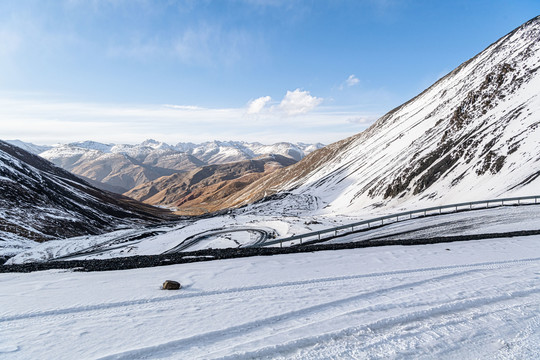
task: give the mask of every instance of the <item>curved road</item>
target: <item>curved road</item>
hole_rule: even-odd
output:
[[[258,235],[258,239],[254,242],[243,247],[253,247],[258,246],[265,242],[269,237],[274,234],[274,231],[270,229],[257,228],[253,227],[235,227],[237,228],[216,229],[210,230],[197,234],[191,236],[182,241],[181,243],[174,247],[162,253],[163,254],[170,254],[179,252],[183,251],[204,240],[217,235],[228,233],[241,232],[245,232],[254,233]]]
[[[168,231],[160,230],[150,230],[152,231],[138,232],[134,234],[129,234],[83,249],[67,254],[50,259],[48,261],[64,261],[78,258],[82,256],[94,255],[98,255],[125,247],[134,245],[149,237],[166,233]],[[226,233],[243,232],[253,233],[258,235],[257,240],[243,247],[250,247],[259,246],[264,243],[267,239],[275,236],[275,230],[268,228],[240,227],[224,229],[214,229],[193,235],[185,239],[175,247],[164,252],[161,254],[169,254],[183,251],[200,242],[213,236]]]
[[[82,256],[93,255],[98,255],[136,244],[147,238],[165,233],[167,231],[160,230],[154,231],[138,232],[134,234],[130,234],[101,243],[78,251],[53,258],[47,261],[63,261],[77,258]]]

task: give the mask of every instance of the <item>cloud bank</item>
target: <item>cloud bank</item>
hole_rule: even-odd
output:
[[[287,141],[319,142],[326,143],[336,141],[361,131],[367,127],[369,120],[358,121],[350,119],[374,119],[373,114],[368,114],[348,108],[329,107],[321,106],[323,99],[311,95],[308,91],[296,90],[287,92],[281,101],[273,104],[270,96],[264,96],[249,102],[247,106],[234,108],[206,108],[197,106],[172,104],[154,105],[113,104],[55,101],[38,97],[30,98],[17,98],[13,96],[0,95],[0,126],[2,130],[1,139],[19,139],[39,144],[49,144],[78,141],[89,139],[102,142],[135,143],[150,138],[154,138],[171,143],[183,141],[200,142],[215,140],[234,140],[257,141],[264,143]],[[256,121],[252,118],[256,114]]]

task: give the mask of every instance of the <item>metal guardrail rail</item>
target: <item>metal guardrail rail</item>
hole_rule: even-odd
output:
[[[290,237],[269,241],[258,245],[258,247],[264,247],[279,244],[282,248],[284,243],[298,240],[301,245],[305,239],[314,238],[309,240],[325,240],[324,234],[334,234],[327,238],[329,239],[336,237],[341,230],[340,236],[351,233],[362,229],[360,228],[369,229],[372,225],[379,226],[385,225],[385,219],[392,223],[411,219],[424,217],[430,215],[448,214],[460,211],[485,209],[486,208],[503,206],[508,205],[523,205],[540,204],[540,195],[517,197],[467,202],[426,208],[392,214],[349,224],[312,232],[296,235]],[[448,209],[452,211],[443,211]]]

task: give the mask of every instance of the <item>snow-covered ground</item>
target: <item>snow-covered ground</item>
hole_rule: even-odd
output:
[[[363,219],[371,219],[377,216],[366,214],[355,218],[346,216],[295,216],[291,214],[284,216],[277,216],[260,210],[266,204],[262,203],[224,215],[195,221],[186,221],[173,225],[155,226],[151,228],[123,230],[96,236],[89,236],[51,241],[33,246],[25,251],[21,250],[16,256],[8,260],[8,264],[47,261],[68,256],[72,259],[92,259],[161,254],[187,242],[195,236],[216,232],[215,236],[206,236],[199,242],[192,245],[183,247],[181,251],[192,251],[207,248],[233,248],[252,245],[259,242],[259,237],[248,231],[235,231],[239,229],[258,229],[272,235],[268,240],[272,241],[274,237],[283,238],[297,234],[301,234],[353,223]],[[326,243],[340,243],[382,238],[389,239],[400,239],[499,233],[533,230],[540,230],[540,205],[526,205],[524,206],[508,206],[417,218],[397,223],[389,223],[383,227],[360,233],[339,237]],[[304,241],[317,240],[316,236],[304,239]],[[282,244],[286,246],[297,244],[297,241]],[[149,233],[154,235],[140,237]],[[232,232],[223,232],[228,228]],[[72,254],[78,254],[75,258]]]
[[[484,234],[507,233],[522,231],[540,230],[540,205],[535,205],[517,207],[511,206],[446,214],[439,216],[431,216],[403,221],[389,224],[382,227],[360,233],[348,235],[327,241],[326,243],[343,243],[355,241],[383,239],[390,240],[413,239],[421,239],[435,237],[474,235]]]
[[[33,247],[21,251],[7,263],[17,263],[46,261],[84,250],[89,249],[93,253],[78,258],[104,258],[161,254],[181,244],[191,237],[211,231],[220,231],[224,229],[251,228],[257,228],[280,237],[331,227],[358,220],[350,217],[340,218],[333,217],[329,218],[305,216],[283,215],[272,215],[268,212],[259,213],[256,206],[224,215],[194,221],[190,220],[180,222],[176,225],[168,225],[142,229],[123,230],[96,236],[88,236],[50,241],[40,244],[35,243]],[[221,248],[245,246],[256,243],[258,238],[246,232],[235,232],[228,234],[219,234],[214,237],[207,238],[203,243],[186,248],[185,252],[203,248]],[[140,240],[137,236],[149,232],[159,232],[155,235]],[[136,238],[132,241],[125,240],[130,237]],[[2,255],[2,248],[0,243],[0,255]],[[104,251],[96,252],[97,248]]]
[[[404,247],[397,246],[248,258],[99,273],[80,273],[65,271],[50,271],[25,274],[0,274],[0,359],[54,359],[67,358],[88,359],[105,358],[112,359],[167,358],[176,359],[247,358],[320,359],[396,358],[453,359],[536,359],[540,351],[540,236]],[[184,286],[180,291],[160,291],[160,284],[167,279],[179,280]]]

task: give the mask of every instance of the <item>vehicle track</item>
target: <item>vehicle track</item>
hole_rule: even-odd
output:
[[[486,274],[477,271],[481,269],[470,269],[462,271],[401,283],[391,286],[309,306],[222,329],[140,348],[103,357],[102,359],[120,359],[143,358],[147,356],[170,356],[180,354],[190,357],[190,349],[204,346],[207,350],[206,356],[211,358],[230,353],[229,344],[237,344],[240,355],[245,351],[241,339],[248,333],[252,343],[265,344],[269,338],[277,338],[278,345],[283,338],[290,338],[289,334],[300,337],[301,345],[314,346],[320,341],[321,336],[311,337],[301,337],[304,331],[309,332],[309,327],[318,327],[321,323],[331,327],[334,322],[349,323],[352,317],[358,317],[365,313],[383,314],[382,318],[360,326],[348,327],[333,334],[333,338],[360,331],[377,331],[431,318],[438,318],[456,313],[472,311],[478,308],[511,302],[521,298],[534,297],[538,299],[540,288],[529,288],[525,290],[515,290],[513,282],[500,294],[479,294],[473,285],[458,293],[456,298],[450,300],[444,296],[426,303],[417,303],[418,296],[429,293],[444,294],[448,292],[443,289],[464,285],[468,283],[481,281],[489,277],[498,276],[497,272]],[[295,348],[300,344],[295,343],[292,347],[285,343],[284,349]],[[419,287],[421,292],[410,292],[412,287]],[[257,352],[248,356],[259,358],[261,354]],[[273,329],[271,336],[265,330],[269,327]],[[391,316],[387,315],[390,309],[396,313]],[[274,344],[267,349],[278,350]]]
[[[268,229],[259,228],[253,227],[233,227],[235,228],[218,229],[214,229],[210,230],[190,236],[185,239],[179,244],[172,248],[162,253],[163,254],[172,254],[176,253],[181,252],[195,245],[200,242],[217,235],[230,233],[241,232],[247,232],[258,235],[257,240],[248,246],[245,247],[254,247],[262,245],[271,235],[272,231]]]
[[[321,285],[337,282],[353,280],[390,277],[398,275],[409,275],[421,273],[461,270],[463,274],[473,272],[479,269],[495,269],[540,262],[540,258],[530,258],[524,259],[490,262],[462,265],[457,265],[412,269],[375,273],[343,276],[285,282],[267,285],[260,285],[219,290],[190,293],[181,293],[176,295],[116,302],[110,303],[68,308],[63,309],[0,317],[0,323],[12,321],[61,315],[103,310],[136,305],[151,304],[176,300],[212,296],[221,296],[227,294],[237,294],[240,296],[246,292],[275,289],[290,287]],[[447,275],[440,275],[444,277],[454,275],[451,274]],[[409,282],[403,286],[410,286]]]
[[[94,246],[71,253],[48,260],[51,261],[63,261],[89,255],[97,255],[109,252],[110,251],[119,249],[136,244],[140,242],[149,237],[150,237],[166,233],[167,232],[163,230],[159,231],[154,229],[153,231],[141,232],[134,234],[124,236],[107,241]]]
[[[400,355],[405,357],[430,359],[439,358],[433,348],[423,354],[411,349],[422,348],[420,344],[429,336],[433,342],[441,341],[441,338],[449,340],[451,334],[450,329],[459,334],[456,329],[466,327],[472,334],[472,338],[459,338],[460,348],[467,348],[466,352],[470,357],[473,351],[479,348],[482,342],[493,342],[493,334],[478,334],[479,328],[470,329],[470,319],[456,319],[456,315],[467,313],[473,318],[475,323],[498,314],[519,313],[525,308],[535,307],[535,301],[540,300],[540,293],[539,289],[534,289],[491,297],[482,297],[471,300],[462,300],[449,304],[444,303],[434,304],[429,309],[406,311],[400,316],[387,317],[376,321],[359,326],[350,326],[340,330],[321,335],[305,337],[280,344],[259,347],[257,351],[239,351],[240,355],[218,356],[211,357],[217,359],[248,359],[261,358],[284,359],[323,358],[339,358],[339,355],[324,353],[326,344],[331,344],[336,348],[340,347],[335,343],[352,343],[356,356],[351,358],[370,358],[371,351],[377,354],[386,353],[380,349],[386,348],[390,351],[396,351],[396,347],[401,347]],[[531,324],[524,330],[539,329],[540,316],[535,318],[528,318],[518,319]],[[535,297],[525,304],[517,304],[514,297],[523,298],[531,296]],[[482,351],[476,350],[478,358],[486,355]],[[448,354],[440,354],[445,358],[457,358]],[[532,346],[525,349],[532,352],[536,351]],[[416,331],[410,331],[411,328],[420,328]],[[305,326],[313,326],[317,323],[311,323]],[[352,314],[343,314],[349,318]],[[209,353],[209,357],[215,354]],[[331,320],[336,321],[336,317]]]

